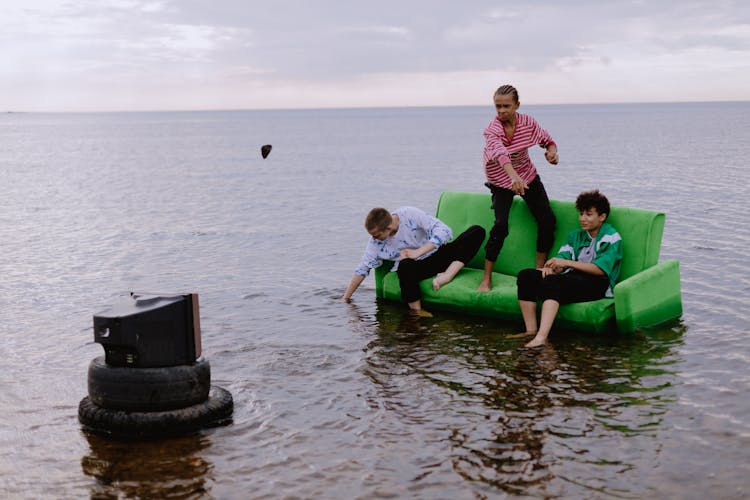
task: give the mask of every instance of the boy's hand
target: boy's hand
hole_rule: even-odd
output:
[[[419,253],[417,249],[403,249],[400,253],[402,259],[407,259],[409,258],[414,259],[418,258],[421,254]]]
[[[545,264],[545,268],[549,268],[553,273],[558,274],[564,270],[567,266],[567,260],[554,257],[548,260]]]
[[[545,277],[554,274],[558,274],[552,268],[548,267],[544,267],[539,269],[541,271],[542,275],[542,277]]]
[[[524,195],[525,191],[528,187],[527,183],[523,181],[520,177],[516,175],[511,186],[511,190],[515,193],[520,195]]]
[[[555,165],[558,164],[559,158],[558,154],[556,149],[552,148],[550,148],[545,151],[545,157],[547,161],[551,164]]]

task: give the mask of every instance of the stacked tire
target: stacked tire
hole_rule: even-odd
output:
[[[123,367],[106,364],[104,356],[91,360],[88,370],[88,395],[80,401],[78,413],[79,420],[85,429],[100,434],[129,439],[146,439],[187,434],[206,427],[221,425],[230,422],[233,410],[233,400],[229,391],[217,386],[211,386],[211,373],[209,361],[201,357],[194,364],[162,367]]]

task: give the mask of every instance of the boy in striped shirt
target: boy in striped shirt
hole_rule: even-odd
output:
[[[579,213],[580,230],[572,231],[556,256],[548,260],[538,269],[525,269],[519,272],[517,279],[519,304],[525,324],[525,332],[511,337],[535,336],[525,347],[535,347],[545,344],[560,304],[591,301],[612,295],[612,290],[619,276],[622,256],[622,244],[620,234],[606,220],[610,211],[610,204],[606,197],[597,190],[580,193],[576,200],[576,208]],[[537,300],[543,301],[539,323],[536,316]]]
[[[492,286],[491,280],[493,267],[509,231],[508,218],[513,198],[517,193],[524,199],[536,220],[538,228],[536,261],[538,268],[542,266],[553,243],[556,220],[550,206],[546,191],[528,154],[528,149],[537,144],[544,148],[546,161],[554,165],[559,161],[556,144],[547,131],[540,127],[534,118],[517,112],[520,105],[517,89],[510,85],[503,85],[495,91],[494,100],[497,115],[484,130],[485,144],[483,155],[488,186],[492,193],[492,204],[495,215],[495,221],[485,248],[485,268],[478,291],[489,291]]]

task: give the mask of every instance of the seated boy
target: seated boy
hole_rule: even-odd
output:
[[[402,299],[407,302],[412,311],[426,315],[421,308],[421,293],[419,281],[434,276],[432,286],[436,291],[451,280],[458,272],[477,252],[485,237],[485,230],[479,225],[472,226],[451,242],[452,231],[446,224],[419,209],[407,206],[398,209],[392,213],[383,208],[373,208],[368,214],[365,221],[365,227],[371,237],[367,244],[363,257],[342,298],[348,302],[352,295],[372,269],[380,266],[384,259],[396,261],[391,271],[398,272]]]
[[[516,336],[520,337],[534,335],[533,339],[527,343],[525,347],[535,347],[545,344],[560,304],[591,301],[612,295],[612,290],[619,275],[622,256],[621,237],[611,225],[605,222],[610,212],[610,203],[598,190],[581,193],[576,200],[576,208],[579,213],[580,230],[572,231],[556,256],[546,261],[541,269],[523,269],[517,276],[518,298],[525,325],[525,332]],[[541,316],[537,324],[537,300],[542,301]]]

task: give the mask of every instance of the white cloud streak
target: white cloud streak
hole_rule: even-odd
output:
[[[376,3],[279,0],[272,1],[142,0],[77,1],[28,0],[21,6],[0,5],[4,28],[0,35],[0,110],[63,110],[174,109],[483,104],[495,86],[510,81],[520,88],[526,102],[571,102],[750,99],[750,5],[738,0],[702,1],[654,1],[538,0],[530,2],[470,1],[444,5],[425,0],[398,1],[386,0]]]

